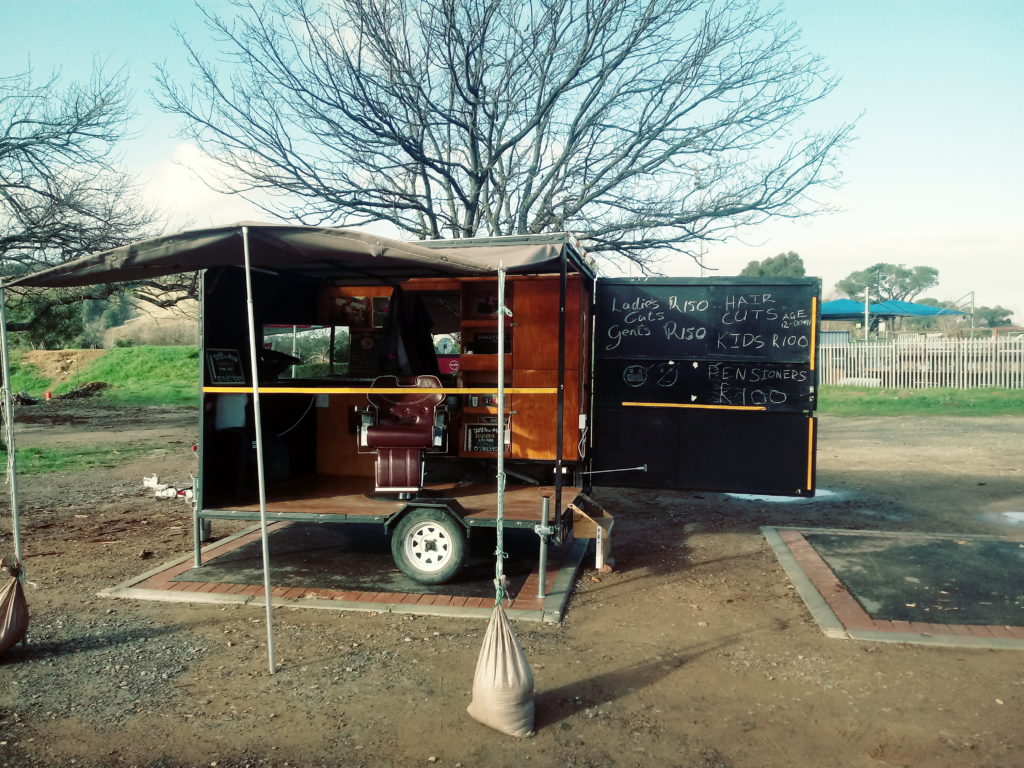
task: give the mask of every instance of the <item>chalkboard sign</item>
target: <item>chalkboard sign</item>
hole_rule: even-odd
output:
[[[470,452],[481,452],[496,453],[498,442],[498,429],[496,424],[473,423],[465,425],[465,451]]]
[[[496,453],[498,442],[498,417],[494,415],[478,415],[473,417],[476,421],[465,424],[464,437],[464,450],[473,453]],[[506,417],[504,436],[506,454],[510,449],[511,431]]]
[[[233,349],[211,349],[206,349],[207,371],[210,382],[214,384],[245,383],[245,379],[239,352]]]
[[[812,365],[817,328],[816,303],[821,284],[815,279],[778,278],[767,281],[755,278],[602,279],[597,284],[595,321],[595,397],[598,405],[615,406],[627,402],[673,403],[685,406],[735,407],[806,413],[815,409],[816,373]]]
[[[618,404],[637,401],[688,405],[762,407],[768,410],[808,412],[814,408],[816,376],[806,365],[795,363],[777,363],[754,361],[614,359],[599,362],[596,388],[603,404]]]
[[[811,278],[727,278],[599,279],[595,293],[593,463],[595,484],[805,495],[813,494],[815,437],[817,308],[821,282]],[[619,471],[645,464],[646,471]]]
[[[730,278],[726,281],[663,279],[615,279],[599,281],[596,302],[595,352],[598,358],[697,359],[751,359],[799,363],[809,361],[813,342],[814,314],[812,301],[820,292],[819,281],[808,279],[776,279],[769,283],[756,279]]]

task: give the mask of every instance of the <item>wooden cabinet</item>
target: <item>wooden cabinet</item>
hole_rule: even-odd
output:
[[[472,280],[461,283],[460,296],[461,309],[459,375],[461,386],[471,388],[487,388],[496,386],[499,357],[498,342],[498,296],[496,280]],[[498,412],[495,394],[474,394],[462,396],[462,418],[459,431],[459,455],[470,457],[487,457],[496,455]],[[511,351],[513,320],[506,316],[504,320],[504,362],[506,387],[511,387],[514,381],[513,358]],[[506,285],[505,301],[507,306],[514,306],[514,288],[510,280]],[[509,414],[514,408],[511,395],[506,395],[504,412],[507,426]]]
[[[515,387],[558,388],[559,279],[556,275],[522,280],[518,283],[514,311],[515,329],[512,351],[515,368]],[[582,280],[574,274],[568,278],[565,308],[564,392],[562,456],[571,462],[579,458],[578,444],[580,440],[579,415],[587,412],[588,368],[585,358],[588,347],[589,305]],[[518,396],[512,423],[512,454],[513,458],[552,460],[556,459],[557,394]]]
[[[506,455],[515,459],[556,460],[557,394],[516,393],[519,388],[558,388],[558,335],[560,312],[558,276],[512,277],[506,282],[506,303],[512,310],[512,318],[506,318],[505,374],[507,388],[514,391],[506,397],[505,412],[509,433]],[[497,384],[497,281],[464,282],[462,289],[462,353],[460,357],[461,384],[466,387],[489,387]],[[585,362],[589,322],[588,317],[589,303],[581,279],[573,274],[567,284],[565,351],[565,392],[563,416],[563,458],[571,462],[579,458],[578,445],[580,439],[579,414],[586,412],[588,367]],[[494,454],[473,449],[485,444],[475,440],[474,430],[483,435],[486,425],[496,425],[498,412],[492,398],[485,396],[464,396],[463,418],[460,433],[460,456],[485,456]]]

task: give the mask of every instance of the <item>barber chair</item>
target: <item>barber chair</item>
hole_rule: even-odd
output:
[[[362,418],[359,432],[360,452],[376,452],[375,469],[375,493],[398,494],[398,498],[410,498],[423,488],[424,452],[446,452],[446,409],[441,405],[445,399],[445,394],[412,391],[399,394],[369,392],[367,396],[370,406],[360,411]],[[376,378],[370,388],[426,388],[441,389],[441,384],[437,377],[428,375],[404,378],[389,375]]]

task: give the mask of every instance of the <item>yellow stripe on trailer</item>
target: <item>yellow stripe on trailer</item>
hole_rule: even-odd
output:
[[[448,388],[381,387],[377,388],[359,387],[285,387],[269,386],[259,388],[260,394],[405,394],[415,393],[455,395],[462,394],[491,394],[497,392],[496,387]],[[251,394],[254,389],[250,386],[204,386],[201,391],[206,394]],[[557,387],[511,387],[504,390],[509,394],[557,394]]]
[[[817,297],[812,297],[811,302],[811,324],[810,347],[810,362],[809,367],[811,371],[815,370],[816,360],[815,350],[816,346],[817,315],[818,301]]]
[[[808,436],[807,469],[807,477],[806,488],[808,491],[813,488],[814,464],[815,419],[812,417],[808,419]]]

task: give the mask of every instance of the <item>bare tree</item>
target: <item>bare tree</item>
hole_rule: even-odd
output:
[[[138,203],[134,181],[118,168],[117,146],[124,137],[130,110],[126,80],[120,73],[108,78],[97,65],[89,81],[62,86],[57,73],[37,83],[31,71],[0,78],[0,277],[6,279],[98,251],[115,247],[152,234],[156,214]],[[123,289],[119,286],[97,286],[88,290],[52,291],[27,298],[16,292],[13,303],[18,319],[7,324],[10,330],[28,330],[57,308],[92,298],[106,298]],[[136,286],[137,294],[160,304],[171,300],[166,289],[187,287],[189,278],[175,286],[164,283]]]
[[[238,0],[233,18],[206,17],[226,56],[215,65],[184,40],[196,77],[187,87],[175,83],[165,69],[159,74],[161,107],[188,119],[184,130],[227,169],[218,187],[245,194],[269,213],[310,224],[387,222],[420,238],[502,235],[571,230],[594,252],[625,256],[643,265],[665,250],[695,254],[698,241],[726,238],[737,226],[755,224],[771,216],[798,217],[817,207],[807,196],[814,188],[837,181],[833,160],[850,137],[850,124],[820,134],[796,132],[806,110],[836,86],[821,59],[802,50],[797,29],[752,0],[272,0]]]

